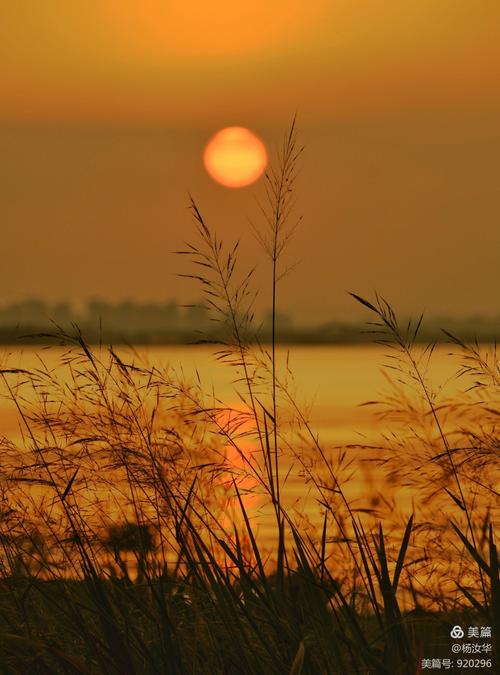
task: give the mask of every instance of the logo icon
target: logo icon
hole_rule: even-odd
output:
[[[464,637],[464,632],[460,625],[455,625],[450,632],[450,636],[455,639],[460,639]]]

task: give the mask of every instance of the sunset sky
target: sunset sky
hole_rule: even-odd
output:
[[[316,0],[254,1],[82,0],[4,0],[0,4],[0,193],[2,252],[0,303],[29,297],[80,302],[90,299],[157,301],[194,298],[197,290],[176,276],[185,261],[172,255],[193,232],[187,206],[190,191],[209,221],[226,240],[242,239],[243,265],[258,264],[258,279],[263,285],[259,307],[268,308],[268,271],[248,221],[260,222],[255,197],[262,193],[262,183],[240,189],[227,189],[210,180],[201,163],[205,144],[216,131],[225,126],[248,126],[264,140],[271,156],[295,111],[305,150],[296,206],[304,221],[289,249],[289,262],[301,262],[281,286],[282,308],[305,320],[349,319],[362,315],[345,293],[349,289],[368,295],[375,289],[388,297],[402,313],[426,311],[432,315],[499,314],[500,188],[500,3],[496,0]]]

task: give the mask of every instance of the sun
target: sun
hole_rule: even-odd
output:
[[[226,187],[239,188],[252,184],[261,177],[267,165],[268,159],[267,152],[264,144],[260,138],[247,128],[234,126],[225,128],[214,134],[206,145],[203,158],[205,167],[212,179]]]

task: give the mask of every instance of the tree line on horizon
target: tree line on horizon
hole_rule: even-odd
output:
[[[206,341],[207,335],[216,340],[217,334],[209,313],[201,301],[183,305],[172,300],[161,303],[142,303],[129,300],[114,303],[99,299],[90,300],[80,312],[68,302],[50,304],[33,298],[0,306],[0,343],[6,344],[29,341],[37,343],[45,343],[50,339],[48,335],[57,327],[79,329],[90,342],[152,344],[189,344]],[[369,343],[371,339],[370,327],[360,323],[334,320],[305,325],[289,314],[281,313],[277,316],[277,338],[282,343],[295,344],[348,344]],[[447,335],[441,330],[459,334],[465,339],[483,342],[494,342],[500,327],[500,311],[498,317],[468,316],[458,318],[440,317],[427,317],[421,329],[420,342],[448,341]],[[265,312],[255,320],[255,339],[264,342],[269,341],[271,334],[271,312]]]

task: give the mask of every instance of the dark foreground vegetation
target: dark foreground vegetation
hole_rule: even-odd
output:
[[[1,438],[0,623],[0,672],[8,674],[82,673],[141,674],[368,674],[393,675],[425,672],[431,659],[454,660],[449,672],[497,672],[500,605],[499,567],[494,528],[498,512],[498,435],[500,371],[495,351],[447,335],[458,360],[464,394],[452,400],[430,386],[427,375],[434,347],[417,344],[422,320],[401,327],[391,307],[379,296],[372,301],[354,296],[370,313],[372,337],[385,346],[392,378],[389,392],[378,408],[389,429],[375,444],[329,449],[320,442],[293,392],[290,368],[277,360],[275,319],[283,250],[294,229],[292,205],[299,150],[293,124],[268,179],[263,213],[266,226],[257,233],[273,270],[271,346],[254,344],[251,274],[239,274],[236,246],[228,249],[206,225],[195,203],[191,203],[199,238],[184,251],[196,267],[195,279],[202,284],[206,305],[225,336],[216,348],[215,357],[234,370],[238,404],[230,406],[196,382],[185,382],[171,371],[144,364],[111,348],[90,348],[79,333],[55,332],[51,339],[65,346],[56,369],[41,364],[30,371],[6,367],[0,372],[4,394],[17,412],[20,428],[17,438]],[[348,496],[362,459],[368,457],[384,480],[382,491],[373,486],[368,506]],[[296,470],[317,506],[316,522],[308,524],[303,505],[287,501],[288,478]],[[480,635],[455,642],[480,644],[481,652],[452,654],[450,632],[454,625],[481,629]],[[256,524],[255,499],[271,513],[274,536],[263,540]],[[458,662],[474,656],[478,664],[462,669]]]

